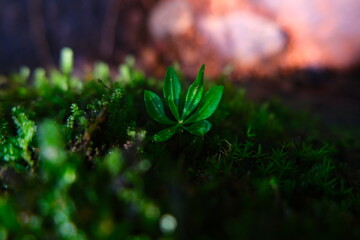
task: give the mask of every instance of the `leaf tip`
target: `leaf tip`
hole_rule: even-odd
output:
[[[148,90],[144,90],[144,96],[149,94],[151,92]]]

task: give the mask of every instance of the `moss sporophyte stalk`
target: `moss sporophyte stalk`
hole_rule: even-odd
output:
[[[166,115],[164,105],[160,97],[152,91],[145,90],[144,95],[145,104],[147,111],[151,118],[160,123],[166,125],[173,125],[170,127],[162,130],[154,135],[153,139],[157,142],[163,142],[168,140],[177,132],[183,129],[194,135],[202,136],[210,130],[212,126],[210,122],[206,120],[208,118],[214,113],[218,106],[223,93],[223,86],[215,86],[203,95],[204,89],[203,82],[205,65],[202,65],[194,82],[188,89],[184,104],[181,103],[181,85],[177,75],[172,67],[168,67],[164,81],[163,94],[166,104],[169,108],[175,120],[171,119]],[[181,110],[180,106],[184,106]]]

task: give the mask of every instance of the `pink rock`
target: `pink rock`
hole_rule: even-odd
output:
[[[242,11],[232,12],[223,16],[205,16],[199,19],[198,28],[203,35],[206,36],[213,45],[226,59],[234,61],[241,65],[250,67],[259,64],[263,61],[281,53],[286,48],[286,39],[279,26],[274,22],[259,15],[250,12]]]
[[[196,1],[184,0],[163,0],[153,11],[150,17],[150,31],[156,42],[160,43],[167,56],[170,56],[169,51],[176,51],[176,59],[171,59],[190,66],[196,63],[200,64],[207,61],[212,61],[213,66],[218,65],[217,70],[230,63],[238,67],[253,69],[267,67],[275,69],[279,67],[293,67],[297,68],[310,67],[326,67],[338,69],[347,68],[359,63],[360,57],[360,0],[217,0],[200,0]]]
[[[256,0],[257,4],[271,13],[279,24],[285,29],[290,38],[290,46],[284,61],[290,65],[303,67],[307,66],[324,67],[345,68],[354,64],[359,61],[360,51],[360,1],[356,0],[293,0],[289,1],[277,0]]]
[[[149,25],[150,31],[155,39],[160,39],[169,36],[175,36],[184,33],[190,29],[194,23],[193,14],[192,9],[186,1],[178,0],[171,1],[164,1],[159,3],[153,10],[150,18]]]

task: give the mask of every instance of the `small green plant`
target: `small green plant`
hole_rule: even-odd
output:
[[[182,104],[181,97],[181,84],[173,68],[168,66],[164,82],[163,93],[165,101],[174,117],[175,121],[166,116],[163,102],[159,96],[153,92],[145,90],[144,94],[145,106],[150,117],[159,123],[172,126],[161,131],[154,135],[153,139],[157,142],[163,142],[169,139],[178,131],[185,130],[192,134],[201,136],[207,133],[211,128],[211,123],[205,119],[209,118],[214,113],[221,99],[223,92],[223,86],[215,86],[203,95],[204,90],[203,81],[205,65],[202,65],[194,82],[189,88],[186,95],[184,104]]]

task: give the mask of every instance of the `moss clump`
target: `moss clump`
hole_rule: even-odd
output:
[[[93,73],[88,73],[81,81],[72,74],[72,65],[63,63],[62,71],[45,72],[42,68],[35,70],[30,81],[30,72],[25,70],[11,76],[5,89],[1,91],[0,146],[1,165],[0,180],[1,187],[0,204],[0,239],[21,239],[25,236],[38,239],[208,239],[289,238],[297,234],[298,238],[317,237],[335,239],[360,237],[358,227],[360,215],[358,187],[347,165],[349,153],[351,159],[359,157],[355,150],[360,146],[354,134],[333,137],[329,132],[325,135],[317,124],[309,116],[291,112],[276,101],[259,104],[246,100],[244,89],[238,89],[224,79],[213,84],[225,84],[224,97],[218,109],[211,118],[213,129],[204,136],[196,136],[186,133],[175,135],[171,140],[160,144],[152,141],[152,136],[162,128],[148,117],[143,100],[144,89],[161,92],[161,82],[146,78],[142,72],[134,68],[133,60],[120,67],[120,74],[111,80],[107,65],[97,63]]]

